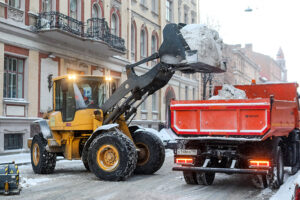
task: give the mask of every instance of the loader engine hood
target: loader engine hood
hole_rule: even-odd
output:
[[[207,28],[207,26],[199,24],[192,24],[188,25],[182,24],[167,24],[163,31],[164,40],[162,44],[159,49],[159,56],[162,63],[168,64],[175,68],[174,70],[180,71],[184,73],[193,73],[197,72],[206,73],[218,73],[225,72],[226,68],[225,63],[222,57],[223,42],[219,35],[217,31]]]

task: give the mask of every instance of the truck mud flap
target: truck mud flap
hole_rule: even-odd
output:
[[[265,169],[245,169],[227,168],[218,168],[200,167],[188,167],[183,166],[179,167],[173,167],[172,171],[184,171],[201,172],[210,172],[221,173],[238,174],[254,174],[267,175],[269,172],[269,170]]]

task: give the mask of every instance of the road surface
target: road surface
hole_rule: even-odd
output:
[[[31,200],[41,199],[48,200],[67,199],[78,200],[76,199],[103,200],[109,199],[116,200],[122,199],[139,200],[158,200],[162,199],[169,200],[185,199],[192,200],[213,200],[258,199],[268,199],[276,192],[268,188],[263,190],[254,188],[247,175],[233,175],[217,174],[213,186],[191,185],[186,185],[181,172],[173,172],[171,169],[173,165],[173,160],[172,153],[168,152],[165,162],[162,168],[153,175],[135,175],[131,177],[126,181],[120,182],[112,182],[102,181],[96,178],[94,174],[86,171],[81,161],[72,161],[62,160],[57,162],[55,173],[48,175],[42,175],[34,174],[30,164],[19,166],[21,176],[20,183],[22,187],[21,195],[9,196],[0,196],[4,200],[10,199]]]

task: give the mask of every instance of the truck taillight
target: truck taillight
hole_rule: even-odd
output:
[[[193,164],[193,158],[191,157],[179,157],[175,159],[176,164]]]
[[[300,200],[300,189],[298,183],[295,188],[295,195],[293,196],[295,196],[294,200]]]
[[[270,162],[265,160],[250,160],[249,163],[249,167],[252,168],[261,168],[268,167],[266,168],[270,167]]]

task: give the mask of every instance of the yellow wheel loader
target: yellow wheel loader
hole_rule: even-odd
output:
[[[104,77],[67,75],[52,79],[50,76],[49,89],[53,88],[53,110],[47,113],[47,117],[31,124],[31,134],[33,138],[28,139],[28,146],[31,150],[31,160],[33,171],[39,174],[48,174],[54,171],[56,163],[56,156],[62,156],[68,160],[81,159],[86,169],[91,171],[102,180],[118,181],[127,179],[133,172],[141,174],[151,174],[159,170],[165,159],[165,149],[160,139],[155,135],[137,126],[128,126],[136,114],[137,108],[146,98],[167,84],[176,70],[188,73],[207,71],[207,65],[200,63],[189,65],[185,63],[186,57],[196,53],[189,48],[179,30],[184,25],[170,24],[163,29],[164,40],[158,52],[136,63],[126,66],[127,80],[120,85],[110,97],[106,100],[106,82]],[[147,72],[140,76],[136,75],[134,68],[139,65],[155,59],[159,59],[158,63]]]

